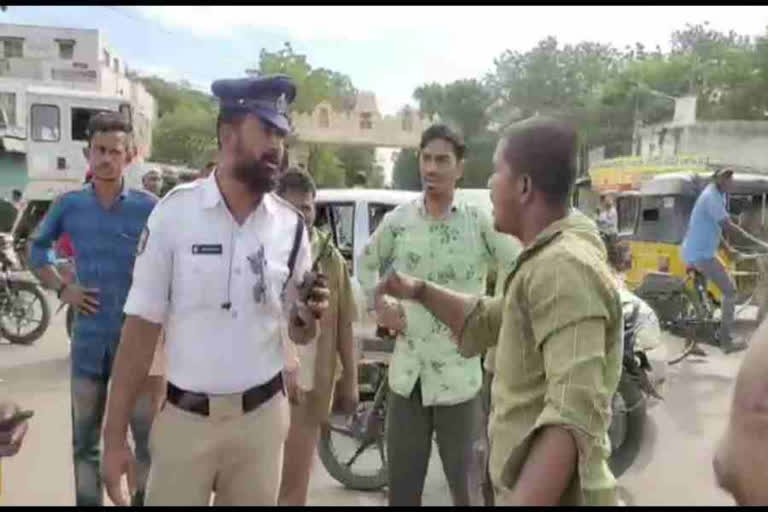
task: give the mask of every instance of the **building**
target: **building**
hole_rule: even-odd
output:
[[[97,96],[123,98],[130,104],[139,160],[149,157],[151,149],[152,126],[156,116],[156,102],[140,82],[129,77],[126,63],[109,43],[101,31],[93,29],[79,29],[7,24],[0,24],[0,126],[5,129],[5,135],[13,135],[23,140],[30,129],[25,94],[29,88],[44,87],[60,90],[68,90]],[[6,189],[12,183],[17,189],[22,181],[17,165],[13,165],[15,172],[10,172],[6,164],[15,159],[9,158],[0,167],[0,189]]]
[[[687,97],[676,100],[675,115],[674,121],[638,128],[635,140],[635,154],[645,160],[676,158],[685,155],[692,155],[712,162],[750,168],[757,171],[768,172],[768,153],[765,148],[768,147],[768,121],[741,121],[737,120],[705,121],[697,120],[695,114],[695,97]]]
[[[290,159],[292,164],[307,167],[310,144],[356,145],[383,148],[412,148],[418,146],[421,134],[431,123],[418,112],[406,107],[398,115],[382,116],[378,108],[374,92],[361,91],[356,98],[354,107],[345,111],[335,110],[328,101],[320,102],[311,113],[294,113],[292,117],[295,133],[295,138],[291,147]]]

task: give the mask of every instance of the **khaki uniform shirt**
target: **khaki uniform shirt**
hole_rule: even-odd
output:
[[[313,228],[311,232],[312,254],[314,259],[320,254],[319,270],[327,275],[330,293],[328,309],[320,320],[319,335],[310,345],[296,346],[300,363],[300,381],[309,380],[312,384],[302,387],[311,391],[307,396],[307,412],[322,423],[327,417],[330,409],[333,390],[336,382],[341,376],[341,360],[339,354],[341,329],[345,324],[350,325],[357,320],[357,311],[346,261],[343,256],[334,245],[331,238],[326,246],[325,240],[332,235]]]
[[[611,419],[611,402],[619,381],[623,348],[622,339],[623,321],[619,295],[606,261],[605,250],[594,223],[579,213],[575,212],[547,228],[520,255],[516,269],[510,274],[504,296],[480,299],[467,318],[460,342],[460,352],[466,356],[482,351],[487,344],[497,344],[492,392],[492,410],[489,429],[491,449],[489,465],[498,505],[503,505],[513,489],[530,450],[534,432],[548,424],[561,426],[573,433],[578,451],[578,469],[560,505],[616,505],[615,480],[607,464],[610,448],[607,432]]]

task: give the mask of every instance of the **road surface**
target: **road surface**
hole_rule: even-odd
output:
[[[647,435],[640,458],[620,480],[620,496],[629,505],[731,505],[732,501],[715,486],[711,466],[714,447],[725,426],[734,381],[743,353],[726,356],[713,347],[706,347],[710,354],[707,359],[689,359],[670,369],[664,391],[665,401],[652,404],[646,426]],[[31,347],[13,346],[0,341],[0,396],[10,396],[24,407],[36,411],[22,452],[14,458],[3,460],[1,505],[74,505],[74,489],[71,458],[71,436],[68,346],[64,330],[64,312],[55,316],[45,336]],[[385,492],[357,492],[345,490],[325,472],[317,459],[309,497],[309,505],[387,505]],[[435,448],[425,488],[423,504],[428,505],[450,505],[450,496]],[[670,337],[666,341],[671,352],[680,347],[679,340]]]

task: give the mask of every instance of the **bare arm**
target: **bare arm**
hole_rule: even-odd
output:
[[[53,290],[58,290],[65,284],[64,281],[54,265],[46,265],[36,269],[32,269],[33,274],[37,277],[45,288]]]
[[[104,438],[105,446],[114,447],[122,447],[127,441],[127,429],[135,403],[149,372],[160,333],[161,325],[153,323],[135,315],[128,315],[123,326],[122,335],[113,368],[104,429]]]
[[[515,486],[514,490],[508,498],[503,500],[503,506],[556,506],[560,504],[562,498],[576,470],[578,450],[573,436],[567,429],[554,425],[541,428],[536,434],[529,453]]]
[[[730,217],[726,217],[720,223],[720,224],[724,231],[729,231],[732,233],[737,233],[759,246],[764,250],[768,249],[768,244],[764,241],[754,236],[737,224],[732,221]],[[734,254],[738,254],[738,251],[734,250],[726,241],[724,237],[721,236],[721,240],[727,249]]]
[[[375,292],[377,297],[386,294],[399,299],[416,301],[427,309],[440,321],[449,327],[458,339],[461,334],[467,316],[477,301],[477,297],[453,291],[423,280],[411,278],[396,272],[392,272],[377,285]]]

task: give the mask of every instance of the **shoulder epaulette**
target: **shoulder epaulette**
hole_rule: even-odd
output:
[[[160,199],[159,203],[163,203],[169,200],[172,196],[176,196],[180,193],[195,190],[200,186],[202,182],[193,181],[187,183],[179,184],[169,191]]]

